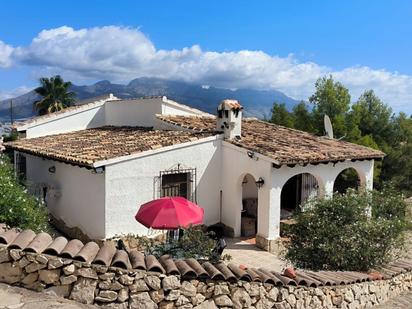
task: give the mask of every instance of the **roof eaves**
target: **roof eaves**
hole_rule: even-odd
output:
[[[280,164],[278,160],[276,160],[257,151],[258,150],[248,148],[243,146],[243,145],[230,141],[225,140],[223,139],[223,135],[221,135],[223,140],[223,145],[228,147],[246,154],[249,152],[253,152],[255,156],[256,156],[260,159],[276,164]]]
[[[99,107],[105,104],[108,101],[97,101],[99,102],[94,102],[82,105],[76,106],[72,106],[76,108],[65,111],[64,110],[60,112],[50,114],[33,118],[27,121],[20,124],[17,123],[14,127],[18,131],[23,131],[36,126],[57,120],[73,115]]]
[[[62,158],[61,157],[48,154],[47,155],[45,154],[34,151],[29,150],[16,147],[10,145],[6,145],[5,144],[6,148],[12,149],[21,153],[23,153],[38,157],[55,161],[72,165],[87,168],[89,169],[93,168],[93,163],[91,160],[90,162],[82,161],[74,159]]]
[[[162,147],[157,149],[148,150],[128,155],[124,156],[121,156],[105,160],[97,161],[92,164],[91,167],[95,168],[104,166],[109,165],[115,164],[134,159],[154,155],[160,153],[187,147],[208,142],[210,141],[217,140],[221,139],[221,136],[217,135],[207,137],[199,138],[196,140],[173,145],[169,146]]]

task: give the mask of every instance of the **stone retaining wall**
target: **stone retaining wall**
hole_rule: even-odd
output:
[[[19,285],[33,290],[53,292],[60,296],[72,299],[85,304],[95,304],[110,308],[222,308],[226,307],[241,308],[363,308],[386,302],[390,298],[395,297],[404,291],[412,288],[412,272],[407,272],[397,275],[391,279],[336,286],[309,287],[301,286],[277,286],[262,283],[239,281],[232,283],[224,281],[182,279],[181,276],[165,275],[154,272],[128,270],[85,263],[48,255],[31,253],[16,249],[9,250],[4,247],[0,247],[0,282]]]

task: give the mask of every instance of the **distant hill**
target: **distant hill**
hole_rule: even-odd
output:
[[[111,93],[120,98],[135,98],[145,96],[155,96],[164,95],[173,100],[205,111],[210,113],[214,113],[218,103],[223,99],[230,98],[239,100],[245,108],[245,114],[249,116],[254,116],[260,118],[268,117],[274,101],[285,103],[290,110],[297,102],[297,101],[276,90],[268,90],[240,89],[234,90],[205,86],[183,82],[166,80],[155,78],[138,78],[133,80],[126,85],[112,83],[106,80],[98,82],[92,85],[82,86],[73,85],[71,90],[77,94],[78,101],[109,93]],[[13,99],[13,113],[15,119],[26,118],[34,116],[33,103],[37,98],[34,90]],[[10,99],[0,101],[0,121],[10,121]]]

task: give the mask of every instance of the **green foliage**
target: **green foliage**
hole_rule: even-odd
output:
[[[8,159],[4,155],[0,155],[0,222],[5,223],[12,227],[18,227],[24,229],[31,229],[36,232],[44,231],[48,231],[48,215],[46,207],[27,192],[23,185],[22,185],[16,180],[13,169]]]
[[[71,105],[74,101],[75,97],[75,93],[69,91],[70,85],[71,87],[71,82],[66,82],[58,75],[50,78],[40,78],[40,82],[41,86],[35,89],[35,92],[43,98],[34,103],[34,109],[38,111],[39,115],[42,115],[54,112],[59,111]]]
[[[358,188],[360,184],[359,183],[359,178],[357,173],[355,169],[351,168],[342,171],[336,178],[334,184],[333,192],[338,193],[346,193],[346,191],[350,188]]]
[[[314,124],[314,117],[305,102],[301,101],[300,103],[293,107],[292,115],[291,115],[294,119],[294,128],[300,130],[313,133],[317,133]]]
[[[318,79],[315,85],[315,93],[308,99],[314,105],[313,114],[316,126],[319,133],[323,134],[323,118],[326,113],[329,116],[334,126],[334,131],[337,136],[342,136],[346,134],[345,115],[350,108],[350,95],[348,89],[346,88],[340,83],[333,80],[332,76],[326,77]]]
[[[287,111],[284,105],[276,103],[272,111],[271,122],[293,128],[324,136],[323,118],[326,113],[330,116],[334,129],[335,136],[344,140],[383,151],[386,155],[383,162],[375,161],[374,174],[374,181],[377,188],[382,187],[385,181],[390,181],[402,192],[408,195],[412,195],[412,118],[402,113],[395,115],[390,107],[379,99],[372,90],[365,91],[354,104],[350,105],[350,98],[349,91],[340,82],[335,82],[330,75],[317,80],[315,92],[308,100],[314,105],[310,110],[304,102],[297,104],[291,112]]]
[[[391,187],[384,187],[382,191],[360,192],[349,190],[345,194],[336,196],[332,199],[323,199],[310,201],[306,210],[295,217],[296,223],[288,229],[291,241],[286,254],[286,258],[293,262],[297,267],[319,270],[348,270],[365,271],[384,264],[391,260],[404,243],[404,232],[407,226],[405,217],[406,203],[403,196]],[[369,210],[371,206],[371,216]]]
[[[362,136],[369,136],[378,144],[383,145],[391,136],[392,130],[391,123],[392,109],[386,105],[374,94],[373,90],[368,90],[363,93],[355,104],[352,105],[351,115],[354,121],[353,125],[356,125],[359,129]]]
[[[208,260],[214,262],[219,260],[222,258],[213,250],[218,242],[212,238],[210,233],[205,233],[201,226],[193,226],[183,231],[183,235],[177,240],[172,240],[168,242],[149,247],[147,247],[148,253],[159,257],[166,254],[170,255],[175,258],[192,258]],[[230,259],[230,256],[223,256],[222,259]]]
[[[18,139],[18,135],[17,130],[12,130],[10,134],[4,135],[3,136],[4,139],[3,142],[7,142],[14,141]]]
[[[272,108],[272,114],[271,121],[272,123],[288,127],[293,127],[294,123],[292,116],[291,116],[286,107],[285,104],[274,103],[273,107]]]

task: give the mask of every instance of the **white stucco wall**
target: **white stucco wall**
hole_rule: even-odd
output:
[[[280,204],[281,200],[280,198],[282,189],[285,183],[293,176],[303,173],[308,173],[314,176],[317,180],[319,187],[320,197],[332,197],[333,193],[333,188],[335,180],[339,173],[348,168],[354,168],[357,172],[362,186],[369,190],[373,189],[373,172],[374,160],[357,161],[353,162],[349,160],[342,162],[324,164],[301,166],[297,165],[293,167],[289,167],[285,165],[278,169],[272,167],[272,189],[270,211],[271,216],[270,221],[275,223],[274,229],[273,227],[267,235],[262,235],[269,239],[273,239],[279,236],[280,211],[281,207]]]
[[[26,131],[26,137],[31,138],[55,134],[63,133],[101,126],[105,125],[105,120],[104,105],[99,105],[93,108],[76,112],[70,113],[64,116],[63,115],[55,118],[51,118],[48,122],[39,122],[41,123],[31,126]]]
[[[170,100],[163,96],[162,101],[162,109],[161,113],[165,115],[181,115],[185,116],[200,115],[211,115],[202,111],[174,101]]]
[[[332,196],[334,182],[339,173],[348,168],[354,168],[358,172],[362,185],[368,189],[372,189],[373,183],[373,160],[357,161],[353,162],[349,160],[344,162],[324,164],[291,167],[283,166],[278,169],[272,167],[272,163],[266,157],[255,154],[255,158],[250,158],[245,150],[234,146],[223,141],[222,154],[222,179],[223,201],[223,211],[222,222],[233,228],[236,236],[240,236],[241,222],[242,194],[248,194],[242,191],[242,182],[245,175],[248,174],[252,175],[256,180],[260,177],[264,178],[265,183],[262,188],[258,189],[258,234],[263,237],[269,239],[275,239],[279,237],[280,225],[280,199],[283,186],[288,180],[295,175],[302,173],[309,173],[316,177],[318,183],[321,196]]]
[[[155,114],[185,115],[209,115],[203,112],[185,105],[169,100],[165,97],[158,97],[156,98],[147,98],[127,100],[116,100],[104,102],[97,102],[94,107],[90,108],[85,106],[65,114],[53,115],[49,118],[40,120],[35,124],[28,125],[26,132],[26,137],[31,138],[54,134],[64,133],[107,125],[120,126],[140,126],[151,127],[155,125]],[[18,130],[25,130],[23,128]]]
[[[222,180],[222,199],[223,203],[222,222],[226,225],[234,229],[235,236],[240,236],[241,226],[242,194],[242,182],[246,174],[252,175],[256,180],[262,177],[265,182],[264,186],[258,190],[258,234],[268,234],[267,230],[270,225],[267,221],[270,216],[271,182],[271,162],[258,155],[254,158],[249,158],[245,150],[223,141],[222,152],[222,172],[221,176]]]
[[[64,221],[68,227],[78,227],[91,238],[98,239],[102,239],[105,237],[104,214],[105,195],[104,180],[104,174],[94,174],[91,170],[29,155],[25,155],[27,159],[27,181],[29,186],[33,186],[37,184],[43,184],[51,188],[47,203],[49,209],[53,216]],[[56,169],[55,173],[50,173],[49,168],[54,165]]]
[[[162,98],[154,98],[152,99],[140,99],[116,101],[110,102],[106,102],[105,110],[106,124],[116,126],[141,126],[150,127],[154,125],[155,114],[161,113],[162,107]]]
[[[205,211],[205,224],[213,224],[220,221],[220,211],[219,204],[220,198],[221,176],[220,140],[215,137],[210,140],[190,146],[164,151],[106,166],[105,172],[106,182],[106,210],[105,214],[106,230],[106,237],[130,233],[146,235],[148,230],[133,219],[141,204],[158,197],[158,184],[157,179],[160,171],[167,170],[180,163],[184,167],[197,169],[197,202]]]

